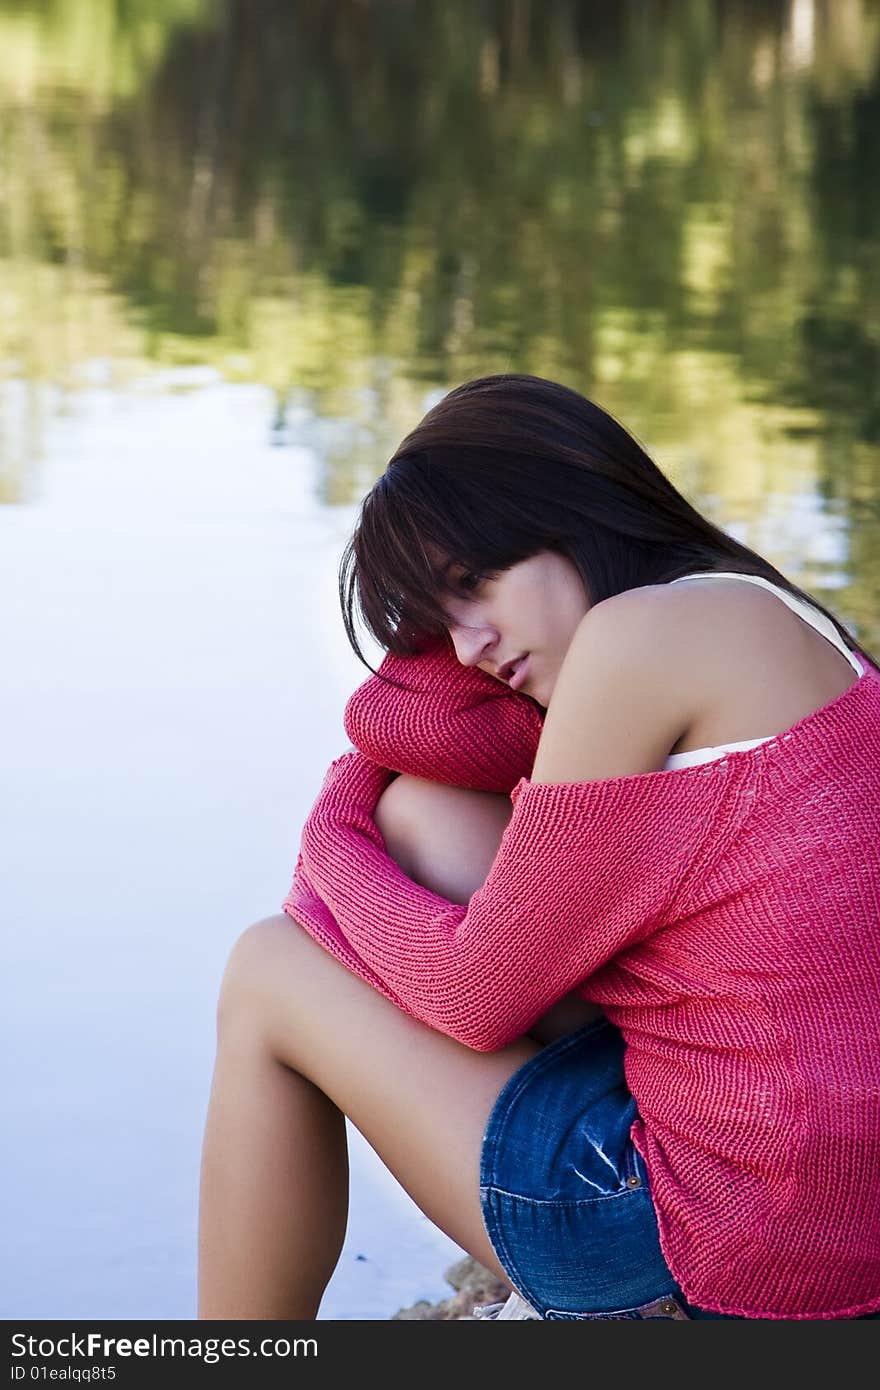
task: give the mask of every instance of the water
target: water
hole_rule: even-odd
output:
[[[7,678],[0,693],[0,719],[6,732],[0,840],[4,847],[6,1107],[12,1121],[3,1165],[7,1253],[0,1300],[5,1318],[187,1318],[195,1315],[196,1206],[200,1144],[213,1058],[215,1004],[220,976],[231,944],[249,922],[278,911],[293,869],[299,832],[326,766],[347,744],[341,723],[344,700],[364,672],[337,635],[334,558],[351,519],[348,508],[321,508],[314,502],[315,456],[304,450],[277,451],[268,439],[266,388],[215,383],[168,396],[148,378],[124,391],[86,391],[51,429],[40,503],[0,510],[0,638]],[[387,1318],[401,1306],[450,1294],[441,1272],[463,1252],[426,1220],[352,1128],[351,1220],[340,1264],[322,1303],[322,1318]]]
[[[702,0],[607,3],[338,0],[332,7],[202,0],[0,0],[0,614],[4,897],[8,1143],[3,1163],[7,1251],[0,1306],[7,1317],[190,1317],[193,1313],[198,1152],[212,1062],[215,993],[229,946],[247,923],[278,909],[292,870],[298,833],[327,763],[345,746],[341,710],[364,671],[344,644],[335,569],[360,499],[401,437],[448,386],[483,372],[519,369],[557,378],[591,395],[626,423],[694,504],[822,600],[875,652],[880,648],[880,237],[880,5],[873,0],[765,0],[738,7]],[[354,1130],[349,1236],[321,1316],[388,1318],[400,1305],[449,1293],[441,1272],[462,1252],[419,1213]]]

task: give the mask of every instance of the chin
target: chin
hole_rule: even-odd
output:
[[[541,707],[545,712],[549,707],[555,685],[551,685],[549,689],[537,688],[532,697]]]
[[[520,693],[529,694],[535,703],[539,705],[542,710],[546,711],[549,706],[552,690],[548,693],[539,688],[532,692],[524,690]]]

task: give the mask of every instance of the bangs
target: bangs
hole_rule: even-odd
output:
[[[505,522],[504,507],[479,494],[484,489],[450,488],[443,475],[430,467],[407,468],[407,457],[400,457],[382,475],[364,500],[358,522],[344,555],[340,574],[340,594],[348,628],[356,605],[368,630],[384,650],[400,656],[412,655],[429,640],[447,636],[448,620],[444,605],[449,595],[468,601],[451,572],[457,565],[483,574],[505,569],[535,551],[535,535],[524,535],[521,527]]]

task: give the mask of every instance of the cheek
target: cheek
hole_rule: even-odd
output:
[[[577,622],[571,620],[570,615],[564,613],[556,614],[551,630],[548,635],[548,654],[554,671],[558,672],[564,660],[573,638],[577,627]]]
[[[461,626],[473,623],[475,606],[468,604],[462,600],[451,595],[445,595],[442,602],[442,606],[447,626]]]

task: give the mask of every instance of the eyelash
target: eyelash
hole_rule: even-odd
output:
[[[458,578],[457,586],[468,592],[472,592],[476,590],[486,577],[482,572],[466,571]]]

